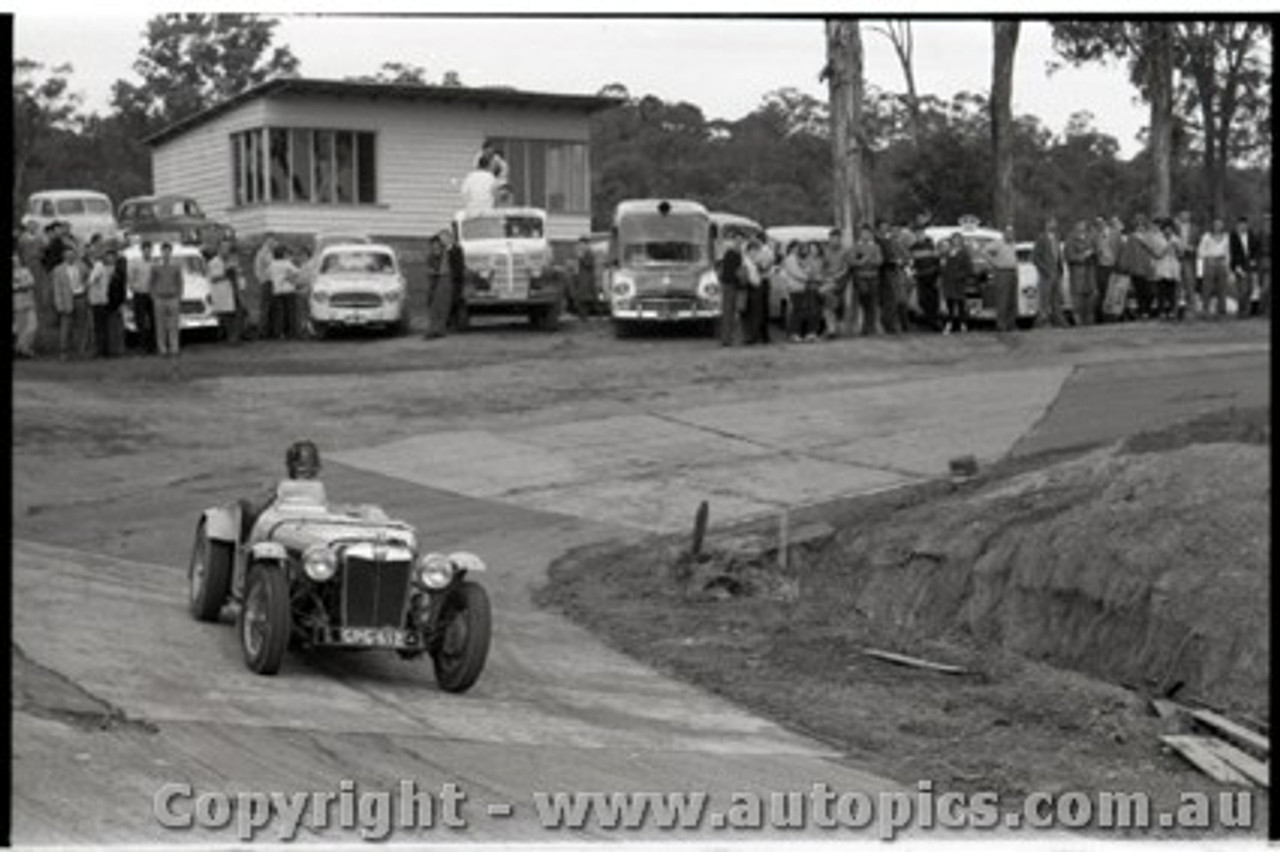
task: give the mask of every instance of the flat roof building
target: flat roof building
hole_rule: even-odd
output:
[[[239,235],[250,238],[267,232],[302,235],[330,231],[357,232],[388,240],[417,240],[448,226],[461,203],[459,187],[485,141],[493,142],[508,162],[512,203],[546,209],[548,238],[558,242],[572,241],[591,231],[589,115],[619,102],[605,97],[528,92],[502,87],[480,88],[286,78],[275,78],[163,129],[146,140],[152,150],[153,193],[192,195],[211,217],[230,223]]]

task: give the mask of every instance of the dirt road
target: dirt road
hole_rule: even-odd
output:
[[[194,349],[185,356],[183,381],[169,382],[154,362],[18,365],[14,394],[15,673],[14,840],[21,843],[230,841],[235,833],[165,830],[152,817],[152,796],[166,783],[185,782],[199,791],[330,791],[351,780],[362,789],[393,789],[401,779],[415,779],[423,790],[459,783],[472,802],[468,830],[396,833],[394,840],[569,839],[539,827],[529,797],[538,790],[790,790],[824,781],[836,789],[877,791],[895,783],[860,771],[820,745],[645,669],[530,602],[549,562],[572,546],[680,526],[700,499],[711,496],[721,521],[940,474],[958,451],[995,459],[1022,441],[1053,447],[1200,405],[1267,401],[1268,338],[1260,322],[1225,326],[1105,328],[1063,333],[841,342],[824,346],[728,350],[678,335],[615,343],[596,323],[542,336],[501,328],[431,343],[408,339]],[[344,500],[376,502],[417,525],[426,540],[474,550],[488,559],[497,617],[493,659],[475,691],[461,698],[438,693],[425,666],[365,655],[289,659],[279,678],[254,678],[243,669],[231,629],[193,624],[185,614],[185,564],[197,512],[277,475],[284,445],[306,434],[325,450],[327,488]],[[510,816],[490,816],[490,803],[516,805]],[[302,839],[335,839],[334,831],[306,830]]]

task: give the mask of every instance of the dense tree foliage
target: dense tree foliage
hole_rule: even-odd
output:
[[[827,104],[790,88],[768,93],[753,112],[735,121],[707,120],[696,106],[631,95],[617,84],[601,91],[627,100],[593,119],[593,226],[604,229],[614,206],[620,199],[660,195],[696,199],[715,209],[745,214],[766,224],[831,224],[832,167]],[[938,222],[955,222],[961,215],[974,215],[989,223],[994,221],[990,108],[986,93],[960,92],[948,102],[926,94],[919,97],[921,145],[913,144],[911,112],[904,96],[868,86],[863,125],[869,148],[869,170],[878,218],[905,222],[926,211]],[[1050,214],[1066,222],[1103,214],[1126,217],[1149,212],[1154,200],[1149,153],[1121,160],[1119,141],[1096,128],[1093,114],[1081,109],[1060,134],[1050,131],[1035,115],[1015,115],[1012,126],[1014,224],[1019,237],[1031,237]],[[1184,137],[1175,139],[1171,175],[1173,209],[1187,208],[1204,218],[1212,207],[1197,156]],[[1270,205],[1269,162],[1233,166],[1224,190],[1228,210],[1255,217]]]

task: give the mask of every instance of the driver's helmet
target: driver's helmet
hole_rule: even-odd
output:
[[[294,479],[313,479],[317,477],[321,468],[320,453],[315,443],[309,440],[302,440],[293,443],[288,449],[286,457],[286,465],[289,478]]]

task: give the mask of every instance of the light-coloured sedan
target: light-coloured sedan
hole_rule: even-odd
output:
[[[309,296],[311,322],[317,333],[322,335],[334,328],[382,328],[401,334],[407,332],[409,321],[406,284],[396,253],[390,246],[380,244],[346,243],[327,246],[321,251],[315,262],[316,275]]]

